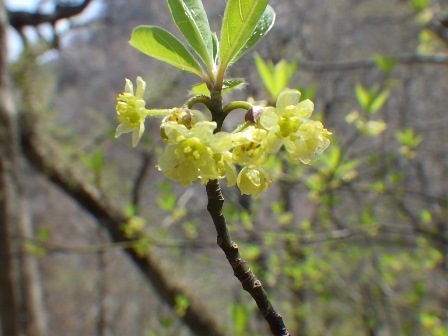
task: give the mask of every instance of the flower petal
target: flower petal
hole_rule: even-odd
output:
[[[282,110],[287,106],[292,106],[290,105],[296,106],[299,102],[301,94],[300,91],[292,89],[283,89],[285,90],[281,91],[277,99],[276,108]]]
[[[138,76],[136,80],[137,84],[137,89],[135,95],[138,99],[142,99],[146,88],[146,82],[144,81],[143,80],[141,76]]]
[[[126,82],[125,87],[125,92],[130,94],[133,95],[134,95],[133,85],[132,81],[128,80],[130,79],[125,79]]]

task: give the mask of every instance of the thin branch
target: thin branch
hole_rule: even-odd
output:
[[[272,334],[278,336],[288,336],[290,335],[284,323],[281,315],[276,312],[268,298],[266,293],[260,281],[251,270],[245,260],[240,256],[237,244],[231,240],[224,215],[222,211],[224,200],[218,180],[212,180],[207,183],[206,188],[208,199],[207,209],[211,216],[217,232],[217,244],[223,251],[233,270],[235,275],[241,283],[244,290],[248,292],[254,298],[263,316],[269,324]]]

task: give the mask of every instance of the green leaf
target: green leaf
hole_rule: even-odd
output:
[[[153,26],[139,26],[132,31],[130,44],[137,49],[145,54],[185,71],[191,72],[196,74],[205,80],[205,76],[200,66],[191,54],[179,40],[167,31],[159,27]]]
[[[414,10],[421,11],[428,7],[430,3],[430,0],[411,0],[411,5],[416,9]]]
[[[274,72],[274,81],[275,89],[273,93],[274,100],[276,100],[278,96],[283,89],[287,88],[296,68],[297,63],[294,61],[289,63],[285,60],[280,60],[280,62],[275,65]]]
[[[270,30],[273,26],[275,21],[275,13],[272,7],[268,5],[259,21],[254,30],[245,44],[235,57],[231,62],[232,63],[236,62],[237,60],[245,54],[263,38]]]
[[[175,194],[166,194],[157,198],[157,203],[159,207],[165,211],[169,212],[174,210],[177,200],[177,198]]]
[[[225,79],[223,86],[223,92],[228,92],[234,89],[238,88],[242,88],[246,83],[244,79],[240,78],[231,78],[226,80]]]
[[[213,49],[212,35],[206,13],[201,0],[168,0],[168,5],[172,16],[175,23],[190,45],[206,64],[209,69],[212,69]]]
[[[281,91],[287,87],[293,75],[297,65],[297,61],[293,61],[289,63],[285,60],[280,60],[280,62],[275,65],[271,62],[265,62],[257,53],[255,56],[255,61],[257,68],[259,74],[263,82],[271,97],[270,97],[272,101],[276,101],[277,97]]]
[[[390,91],[388,90],[384,90],[372,100],[368,108],[367,112],[372,113],[374,113],[381,109],[387,100],[389,96]]]
[[[213,55],[213,60],[215,64],[218,64],[218,57],[219,45],[219,41],[216,33],[213,33],[212,36]]]
[[[376,65],[383,74],[388,75],[391,73],[395,66],[399,61],[394,57],[385,55],[380,55],[378,54],[374,56],[374,60],[376,64]]]
[[[245,79],[237,78],[230,78],[232,79],[225,80],[223,84],[223,87],[222,92],[224,93],[229,92],[235,89],[241,88],[247,83],[243,80]],[[205,83],[195,85],[190,92],[194,95],[205,95],[210,96],[210,92]]]
[[[298,88],[301,93],[301,99],[302,101],[308,99],[313,100],[317,91],[317,85],[314,83],[307,87],[300,87]]]
[[[104,165],[104,154],[102,150],[100,149],[96,149],[98,150],[95,150],[91,153],[87,155],[84,155],[81,157],[84,162],[94,173],[99,174],[101,171]]]
[[[415,148],[423,141],[423,137],[415,133],[413,129],[408,128],[401,131],[397,131],[396,135],[396,139],[400,142],[400,144],[407,146],[411,148]]]
[[[196,85],[195,84],[192,88],[191,93],[193,95],[203,95],[210,96],[210,92],[205,83],[201,83]]]
[[[250,312],[248,307],[242,303],[234,302],[231,307],[232,311],[232,321],[235,329],[234,331],[236,335],[243,335],[247,332],[249,319],[250,317]]]
[[[371,99],[370,93],[361,85],[360,84],[356,84],[355,89],[356,99],[357,97],[358,102],[363,109],[366,110],[367,110]]]
[[[274,85],[274,81],[272,67],[269,66],[269,63],[265,62],[262,57],[257,54],[255,54],[255,62],[259,75],[263,82],[272,99],[275,100],[274,93],[275,90]]]
[[[339,164],[341,160],[342,154],[342,150],[339,146],[333,145],[330,150],[326,152],[326,155],[323,155],[322,158],[326,165],[334,170],[336,169]]]
[[[258,24],[265,10],[269,0],[228,0],[224,16],[221,32],[220,55],[220,72],[224,72],[227,67],[246,44],[251,36],[255,28]]]
[[[46,242],[47,242],[50,236],[51,232],[52,231],[48,228],[44,227],[38,229],[37,235],[39,239],[40,240]]]

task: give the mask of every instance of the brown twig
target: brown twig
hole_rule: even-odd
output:
[[[207,183],[206,188],[208,199],[207,209],[211,216],[217,232],[217,243],[223,251],[233,270],[235,275],[241,283],[243,288],[254,298],[260,310],[270,327],[272,334],[278,336],[289,336],[289,332],[284,323],[281,315],[276,312],[268,298],[266,293],[260,281],[249,267],[246,261],[241,258],[237,244],[231,240],[228,230],[225,218],[222,211],[224,200],[218,180],[212,180]]]

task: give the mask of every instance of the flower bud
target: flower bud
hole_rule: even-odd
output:
[[[174,122],[180,125],[184,125],[187,129],[191,129],[192,125],[192,117],[190,112],[188,109],[180,108],[176,108],[172,114],[164,118],[161,124],[160,129],[160,134],[162,139],[166,142],[168,141],[168,138],[165,131],[165,124],[168,122]]]
[[[252,195],[256,199],[262,192],[268,188],[271,183],[271,180],[266,171],[259,167],[255,168],[250,168],[246,166],[242,169],[237,178],[237,184],[242,194]]]
[[[264,110],[264,107],[262,106],[254,106],[248,110],[245,115],[245,121],[248,122],[257,123],[261,116]]]

